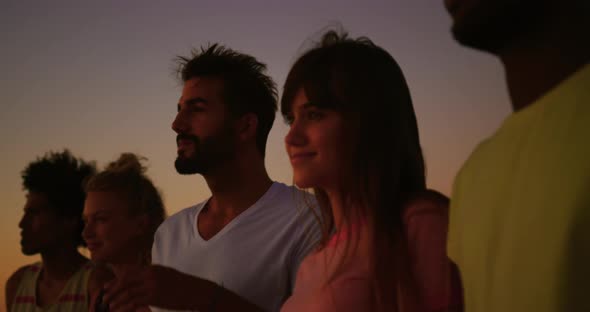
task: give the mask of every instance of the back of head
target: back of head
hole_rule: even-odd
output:
[[[277,107],[277,94],[276,85],[270,77],[265,74],[266,65],[260,62],[253,57],[216,44],[193,51],[191,57],[177,57],[178,73],[183,83],[193,78],[200,77],[220,78],[223,82],[223,98],[230,112],[236,116],[241,116],[247,113],[254,113],[258,119],[256,143],[261,156],[265,155],[266,142],[275,118]]]
[[[96,171],[94,163],[84,161],[83,159],[74,157],[67,149],[61,152],[50,152],[30,163],[22,172],[23,188],[29,192],[44,194],[57,215],[61,217],[75,219],[79,223],[77,232],[74,241],[79,245],[85,245],[80,233],[83,231],[82,213],[84,205],[85,195],[83,187],[84,181],[93,175]]]
[[[148,216],[150,221],[149,230],[146,234],[148,238],[146,245],[151,246],[153,235],[166,216],[164,205],[161,196],[159,192],[151,181],[145,174],[146,168],[140,163],[144,158],[131,153],[123,153],[117,160],[108,164],[104,171],[98,173],[88,181],[85,187],[86,192],[112,192],[117,194],[126,201],[129,214],[135,216],[144,214]]]

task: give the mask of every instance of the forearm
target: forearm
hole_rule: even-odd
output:
[[[182,293],[174,301],[179,305],[169,308],[182,309],[194,309],[205,312],[228,312],[232,311],[255,312],[264,312],[263,309],[245,299],[237,294],[210,281],[191,276],[185,276],[185,281],[183,281]]]

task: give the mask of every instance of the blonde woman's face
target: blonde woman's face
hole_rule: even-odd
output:
[[[87,193],[83,214],[85,225],[83,232],[83,237],[91,254],[92,260],[113,263],[133,263],[140,252],[141,245],[139,242],[145,230],[144,219],[140,216],[134,216],[129,213],[128,203],[122,199],[120,195],[114,192],[102,191],[92,191]]]

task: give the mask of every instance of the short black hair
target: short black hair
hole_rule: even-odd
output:
[[[253,113],[257,116],[258,122],[256,138],[257,146],[260,153],[264,158],[267,138],[274,122],[277,109],[277,88],[275,83],[265,72],[268,67],[253,57],[236,51],[217,44],[193,50],[190,57],[177,56],[178,69],[177,73],[183,83],[195,77],[209,77],[220,78],[223,82],[222,96],[230,112],[238,117],[248,113]]]
[[[61,152],[48,152],[43,157],[39,157],[34,161],[28,164],[21,174],[23,189],[29,192],[39,193],[44,194],[47,198],[51,207],[58,216],[63,217],[70,217],[79,219],[79,230],[75,239],[78,245],[85,245],[81,235],[83,229],[82,214],[86,195],[84,189],[84,183],[86,179],[96,173],[95,163],[85,161],[72,155],[68,149]]]

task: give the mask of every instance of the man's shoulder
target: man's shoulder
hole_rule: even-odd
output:
[[[184,208],[167,218],[164,222],[170,223],[171,222],[178,222],[184,220],[191,217],[203,204],[203,202]]]
[[[10,309],[16,295],[19,285],[25,274],[30,268],[30,265],[25,265],[16,270],[8,279],[5,284],[5,300],[7,304],[7,308]]]
[[[275,189],[274,196],[270,199],[269,204],[272,204],[273,206],[280,207],[287,210],[293,210],[293,208],[309,206],[318,206],[314,195],[306,191],[299,189],[294,186],[289,186],[285,184],[279,182],[275,182],[274,185]]]
[[[184,224],[190,224],[192,218],[198,209],[202,206],[204,202],[202,202],[192,206],[184,208],[168,217],[164,221],[159,227],[157,232],[160,233],[168,229],[172,228],[176,229]]]
[[[34,272],[32,273],[39,272],[42,268],[42,262],[38,261],[39,262],[36,262],[28,264],[22,266],[18,269],[12,274],[13,276],[18,275],[22,275],[26,273],[27,272]]]
[[[320,229],[320,214],[319,206],[314,195],[309,192],[300,189],[294,186],[290,186],[276,182],[275,183],[279,189],[277,193],[269,204],[267,211],[265,212],[273,223],[281,226],[286,231],[295,231],[299,233],[310,232],[319,233]]]
[[[33,272],[37,272],[41,269],[41,265],[40,261],[35,263],[22,266],[15,271],[11,275],[7,280],[5,286],[7,292],[15,292],[22,280],[26,275],[28,273]]]
[[[274,223],[281,223],[285,226],[292,223],[298,227],[302,226],[304,227],[308,226],[310,222],[317,222],[317,218],[320,214],[318,204],[314,195],[309,192],[300,189],[294,186],[289,186],[279,182],[275,182],[276,189],[274,195],[263,204],[267,207],[258,212],[265,214]]]
[[[7,288],[10,284],[14,285],[18,285],[18,284],[23,277],[26,272],[32,270],[33,266],[34,265],[24,265],[19,268],[14,272],[11,275],[8,279],[6,285],[7,283]]]
[[[468,180],[471,175],[480,176],[479,172],[481,169],[488,168],[498,160],[493,156],[496,154],[497,146],[495,134],[494,135],[485,139],[478,143],[471,153],[463,163],[455,176],[454,187],[456,187],[464,180]]]

